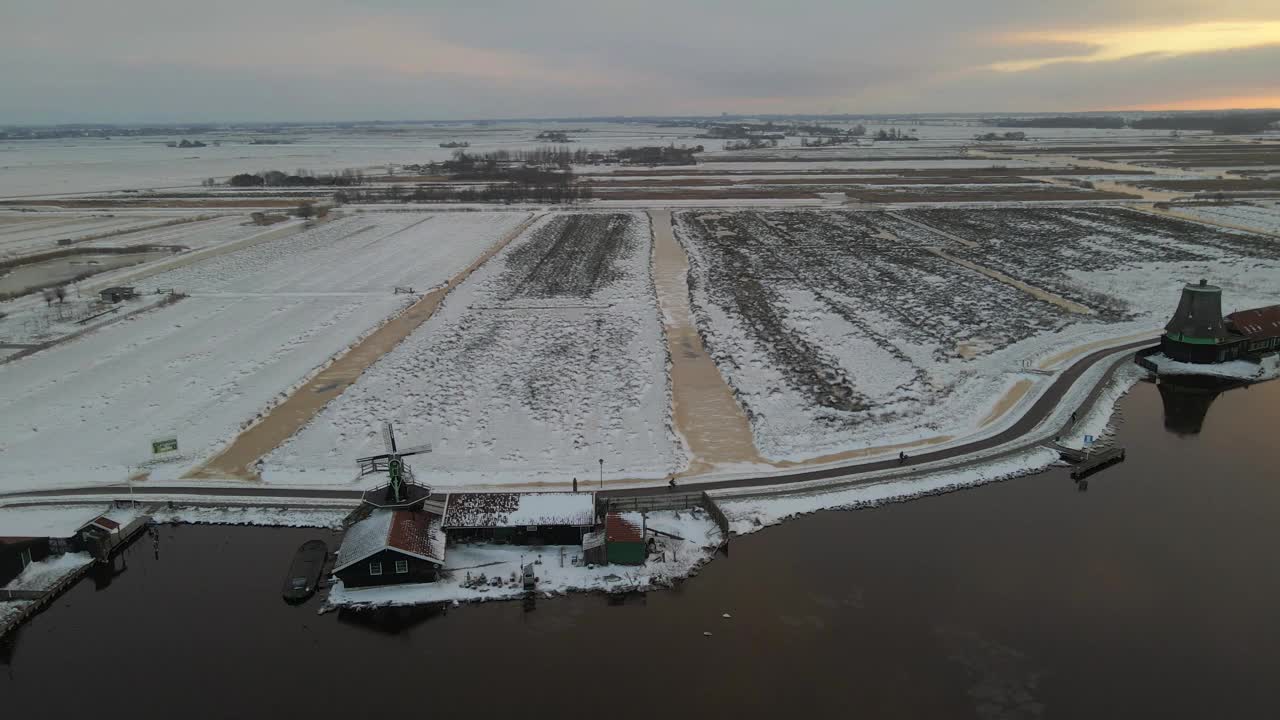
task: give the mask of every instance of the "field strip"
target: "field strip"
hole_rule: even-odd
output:
[[[970,248],[979,248],[978,244],[945,231],[936,228],[918,221],[910,219],[895,212],[887,212],[888,215],[898,220],[911,224],[924,230],[941,236]]]
[[[1015,279],[1001,272],[956,257],[936,247],[924,247],[925,250],[954,263],[975,271],[979,272],[1000,282],[1023,291],[1038,299],[1051,303],[1073,313],[1087,315],[1097,314],[1091,309],[1057,295]]]
[[[286,399],[266,413],[259,422],[242,432],[220,453],[185,476],[192,479],[230,478],[259,479],[251,467],[257,460],[273,450],[307,424],[328,402],[337,397],[376,361],[394,348],[433,315],[447,295],[457,286],[531,226],[543,214],[534,214],[502,237],[483,254],[443,286],[425,295],[403,312],[388,321],[336,358],[332,363],[290,394]]]
[[[1017,381],[1012,388],[1001,397],[988,415],[980,422],[980,427],[985,427],[1003,415],[1016,405],[1031,388],[1033,384],[1030,380],[1023,379]]]
[[[704,347],[693,321],[689,300],[688,273],[688,257],[673,235],[670,210],[649,210],[654,236],[654,279],[671,361],[672,412],[677,429],[685,439],[691,456],[689,466],[680,476],[690,476],[711,470],[717,463],[768,463],[758,454],[748,418]]]
[[[1197,223],[1209,226],[1241,231],[1274,238],[1280,238],[1280,234],[1263,229],[1227,223],[1205,218],[1181,214],[1175,211],[1152,207],[1150,208],[1134,206],[1134,210],[1159,216],[1169,217],[1184,221]]]

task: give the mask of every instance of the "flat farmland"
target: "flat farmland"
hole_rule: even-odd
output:
[[[595,478],[598,458],[606,458],[605,475],[660,478],[684,463],[669,426],[666,360],[657,306],[649,273],[651,242],[647,219],[638,214],[558,213],[539,223],[478,270],[451,294],[441,311],[377,363],[301,431],[267,458],[263,477],[269,482],[349,482],[354,477],[354,458],[381,450],[380,422],[393,420],[404,443],[432,442],[434,450],[411,461],[418,478],[433,484],[518,484]]]
[[[1103,320],[1116,322],[1167,315],[1176,304],[1181,283],[1205,277],[1225,287],[1224,302],[1236,308],[1276,302],[1280,242],[1274,238],[1241,231],[1228,230],[1125,208],[1100,207],[1072,209],[1055,208],[955,209],[906,210],[899,214],[964,241],[952,253],[1089,307]]]
[[[770,212],[685,212],[677,215],[679,236],[690,252],[692,304],[709,350],[749,414],[757,444],[764,456],[777,460],[800,460],[870,446],[959,436],[979,430],[1009,391],[1042,378],[1025,372],[1024,361],[1091,341],[1130,334],[1160,324],[1188,274],[1210,272],[1214,279],[1245,263],[1253,269],[1238,276],[1255,286],[1240,301],[1266,294],[1267,278],[1280,277],[1275,241],[1241,233],[1224,232],[1125,210],[1102,208],[1087,210],[940,210],[897,212],[782,211]]]
[[[122,481],[129,475],[146,469],[153,479],[173,479],[216,452],[257,416],[334,356],[417,298],[392,292],[395,285],[411,285],[422,291],[445,282],[528,216],[521,213],[372,213],[338,219],[299,233],[200,261],[147,279],[144,287],[176,287],[191,294],[185,300],[133,317],[40,353],[0,366],[0,431],[4,486],[35,487]],[[169,462],[149,465],[151,439],[177,435],[182,455]],[[48,471],[51,457],[77,469],[72,477]]]

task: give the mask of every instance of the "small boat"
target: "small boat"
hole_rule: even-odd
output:
[[[297,551],[291,564],[283,586],[282,596],[287,603],[294,604],[304,602],[314,594],[318,586],[327,555],[327,547],[322,540],[310,540],[303,544]]]

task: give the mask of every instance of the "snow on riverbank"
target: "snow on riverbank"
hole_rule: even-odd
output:
[[[311,527],[337,530],[341,528],[343,520],[350,514],[351,509],[316,509],[253,507],[180,507],[162,508],[150,511],[152,522],[158,524],[172,523],[189,524],[214,524],[289,527]]]
[[[1091,436],[1096,439],[1102,439],[1110,436],[1122,419],[1117,417],[1118,412],[1116,406],[1132,387],[1146,375],[1145,371],[1135,364],[1125,364],[1115,372],[1107,384],[1100,392],[1095,402],[1085,417],[1078,419],[1067,432],[1058,437],[1058,444],[1068,448],[1083,449],[1085,436]]]
[[[27,565],[20,574],[6,585],[4,589],[15,590],[41,591],[50,589],[60,580],[93,562],[92,556],[82,552],[56,555]]]
[[[1280,359],[1275,355],[1265,358],[1260,364],[1243,360],[1207,364],[1187,363],[1174,360],[1158,352],[1146,358],[1156,366],[1158,374],[1174,376],[1183,375],[1193,375],[1249,381],[1261,381],[1280,378]]]
[[[582,591],[624,592],[649,590],[668,586],[695,573],[698,568],[710,560],[721,539],[715,524],[700,510],[650,512],[647,517],[647,526],[680,536],[682,540],[658,536],[657,550],[643,566],[610,565],[591,567],[581,564],[581,546],[530,546],[487,544],[464,544],[448,548],[446,571],[438,582],[369,588],[345,588],[340,581],[334,585],[327,600],[327,606],[385,606],[515,599],[525,595],[520,579],[522,563],[534,563],[538,593],[547,594]],[[639,527],[642,521],[639,513],[625,513],[624,517]],[[500,584],[479,584],[481,573],[491,583],[496,577]]]
[[[735,534],[748,534],[799,515],[825,510],[848,510],[907,500],[1038,472],[1058,461],[1057,453],[1046,448],[1036,448],[1009,457],[955,470],[942,471],[908,479],[894,480],[824,493],[773,496],[735,500],[731,495],[716,493],[717,503],[729,518],[731,531]]]
[[[376,363],[296,435],[266,458],[263,476],[268,483],[339,484],[352,482],[355,457],[382,452],[381,422],[394,421],[398,439],[407,446],[430,442],[433,452],[411,458],[413,470],[436,486],[558,483],[598,476],[597,458],[604,458],[606,476],[661,478],[682,464],[677,443],[670,433],[666,370],[659,316],[649,270],[651,241],[646,218],[638,213],[556,213],[530,229],[456,288],[429,321]]]

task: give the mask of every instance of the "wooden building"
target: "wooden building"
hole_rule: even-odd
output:
[[[618,513],[611,512],[606,515],[605,524],[605,554],[609,564],[640,565],[646,561],[646,547],[643,528],[635,524]]]
[[[443,523],[450,540],[490,540],[523,544],[554,544],[575,545],[581,543],[584,532],[591,529],[595,520],[594,493],[535,492],[531,493],[455,493],[449,495]]]
[[[394,584],[431,582],[436,580],[445,561],[446,541],[441,515],[424,510],[396,510],[378,509],[349,528],[341,544],[333,573],[348,588]]]
[[[1239,311],[1223,316],[1221,312],[1221,288],[1202,280],[1197,284],[1189,284],[1184,287],[1179,305],[1161,337],[1160,351],[1169,358],[1182,362],[1200,364],[1220,363],[1240,359],[1256,360],[1267,354],[1280,351],[1280,304]]]
[[[113,304],[118,303],[124,300],[129,300],[138,296],[134,287],[119,286],[103,289],[99,294],[102,301]]]

